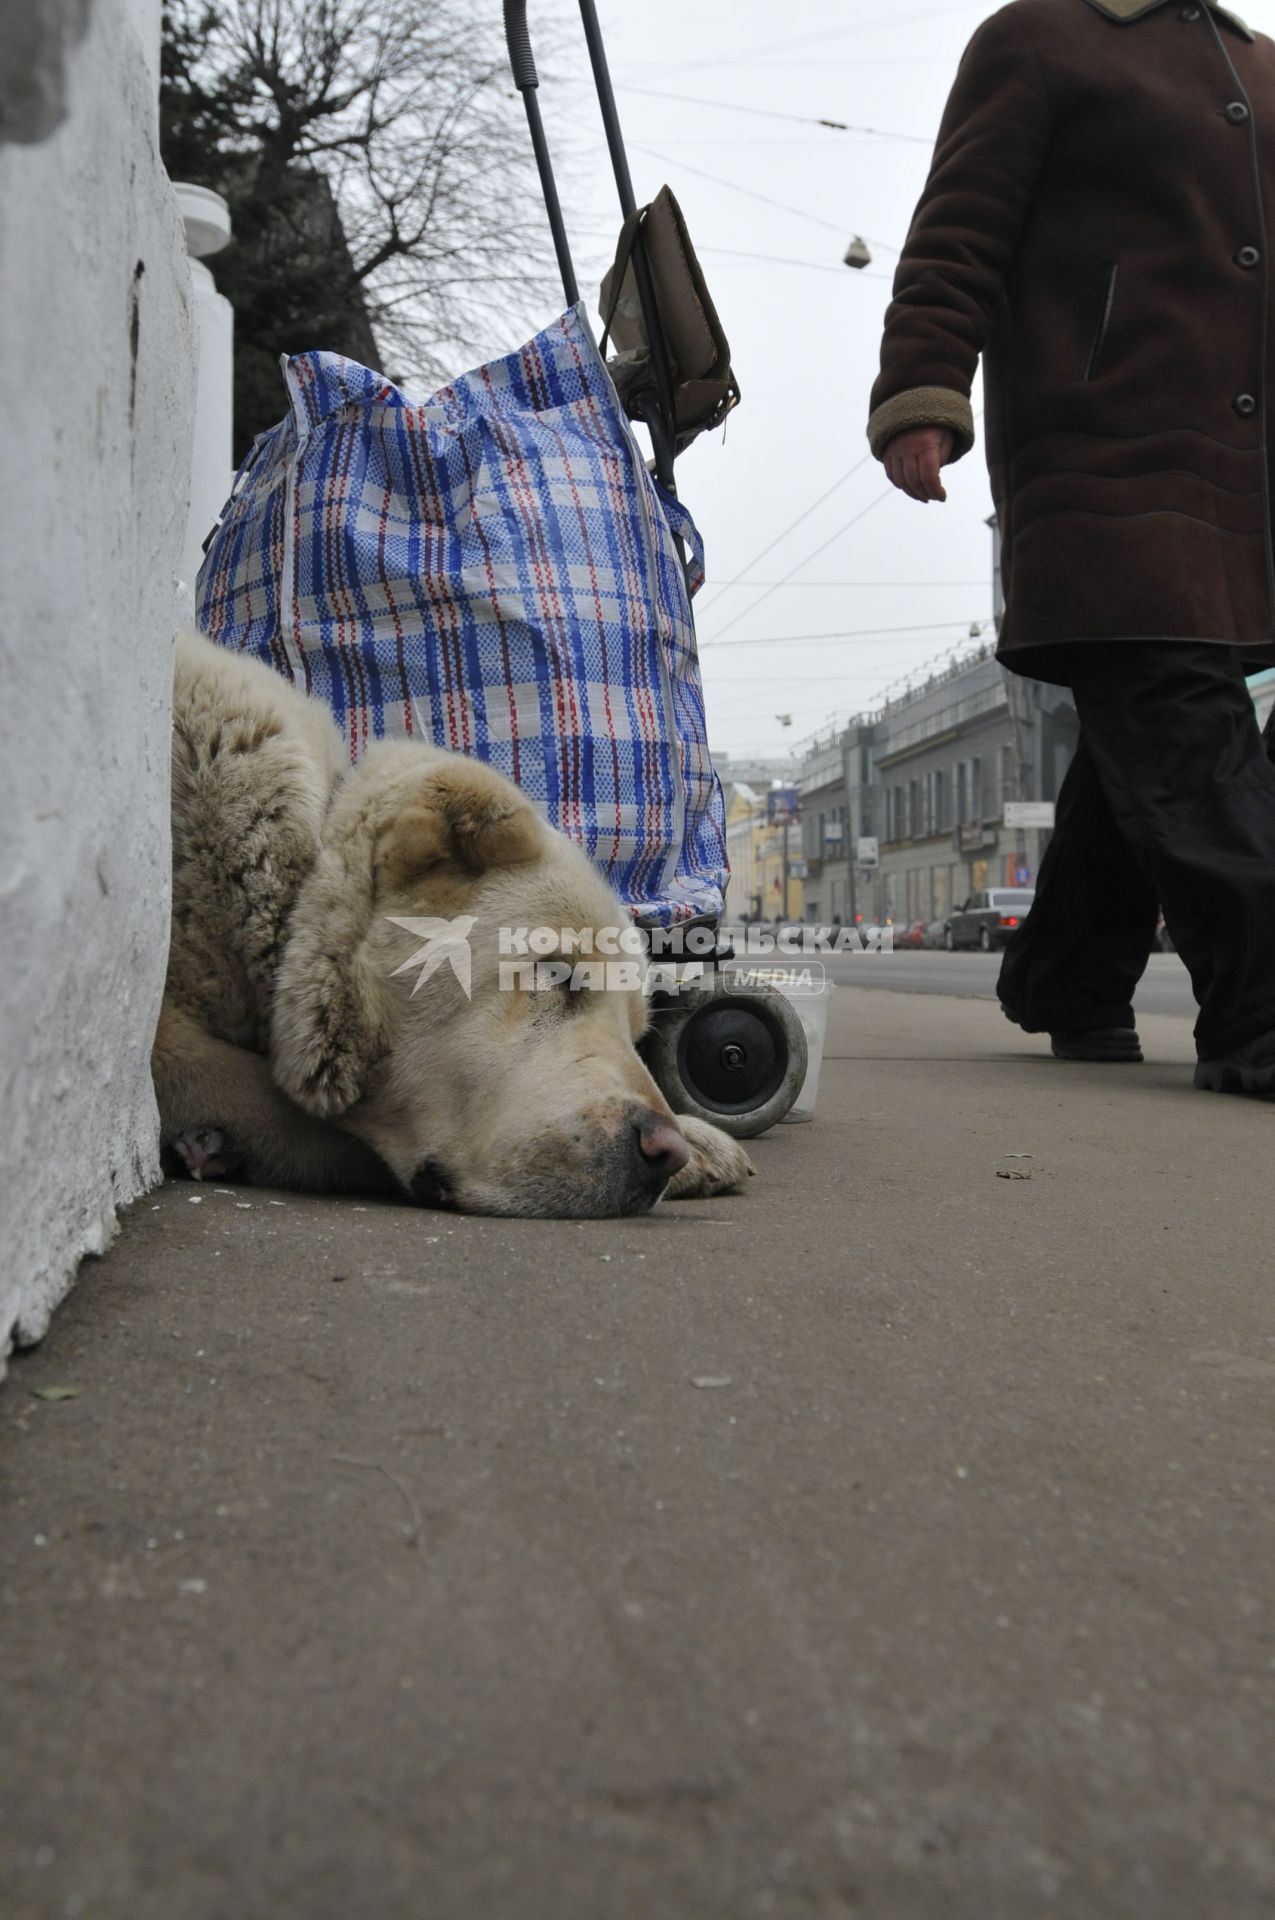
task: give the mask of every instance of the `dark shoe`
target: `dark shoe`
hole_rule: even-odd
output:
[[[1136,1028],[1100,1027],[1090,1029],[1050,1032],[1052,1052],[1056,1058],[1072,1061],[1141,1063],[1144,1058]]]
[[[1201,1059],[1195,1068],[1194,1083],[1197,1088],[1258,1098],[1275,1100],[1275,1033],[1266,1033],[1230,1052],[1210,1059]]]

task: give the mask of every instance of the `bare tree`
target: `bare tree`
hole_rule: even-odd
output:
[[[165,10],[164,143],[171,173],[217,187],[232,200],[237,246],[209,263],[240,314],[241,341],[260,340],[269,354],[342,341],[277,336],[346,320],[370,323],[381,353],[417,382],[449,376],[463,364],[478,340],[515,335],[533,324],[552,296],[551,255],[522,115],[511,89],[496,0],[169,0]]]

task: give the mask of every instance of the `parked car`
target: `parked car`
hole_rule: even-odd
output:
[[[945,947],[949,924],[949,920],[945,917],[930,922],[924,929],[921,940],[921,947],[926,950],[935,950]]]
[[[922,947],[925,923],[919,919],[905,927],[895,929],[894,949],[918,950]]]
[[[993,888],[976,892],[951,915],[944,943],[948,951],[975,948],[988,952],[1004,946],[1026,917],[1034,898],[1034,889]]]
[[[1174,942],[1165,922],[1162,911],[1158,917],[1156,929],[1153,941],[1153,950],[1168,953],[1176,953],[1176,948]]]

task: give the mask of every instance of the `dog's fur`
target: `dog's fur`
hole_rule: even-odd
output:
[[[413,743],[377,744],[352,768],[329,712],[262,665],[193,636],[179,640],[175,676],[173,760],[174,897],[170,967],[152,1061],[165,1149],[191,1171],[319,1192],[394,1191],[476,1212],[577,1217],[643,1211],[665,1190],[674,1198],[736,1190],[751,1169],[739,1145],[705,1123],[673,1117],[634,1049],[647,1017],[641,992],[500,989],[498,929],[622,927],[624,910],[581,851],[544,822],[514,786],[482,763]],[[445,964],[414,992],[413,939],[393,918],[472,919],[472,999]]]

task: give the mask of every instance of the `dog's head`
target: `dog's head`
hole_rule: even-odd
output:
[[[580,850],[544,823],[514,785],[480,762],[401,743],[377,747],[344,779],[330,810],[318,859],[298,895],[276,984],[271,1055],[278,1084],[306,1111],[338,1123],[371,1145],[413,1198],[482,1213],[580,1217],[644,1212],[688,1159],[689,1147],[633,1047],[647,1020],[638,964],[630,959],[627,987],[614,966],[600,991],[553,952],[502,953],[502,929],[613,929],[625,925],[625,911]]]

